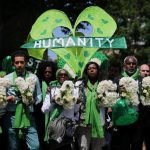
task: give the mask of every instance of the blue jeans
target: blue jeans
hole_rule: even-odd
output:
[[[14,113],[7,113],[5,117],[4,118],[4,124],[6,129],[8,140],[8,149],[11,150],[18,150],[20,149],[19,140],[19,129],[13,128],[12,127],[15,117]],[[35,121],[35,120],[32,114],[30,115],[31,121],[31,126],[28,128],[21,129],[22,132],[25,138],[27,146],[29,150],[39,150],[40,147],[39,140],[36,128]]]

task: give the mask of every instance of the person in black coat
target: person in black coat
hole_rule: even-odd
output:
[[[115,131],[112,136],[112,150],[140,150],[138,145],[140,138],[140,131],[139,122],[138,120],[134,122],[135,123],[124,125],[114,125]],[[123,66],[123,71],[121,73],[120,77],[119,77],[113,81],[118,85],[118,91],[120,91],[119,82],[122,77],[130,77],[134,79],[134,80],[138,80],[139,75],[138,62],[135,56],[128,56],[124,59]]]
[[[142,150],[143,143],[144,141],[146,149],[149,150],[150,148],[150,141],[149,143],[150,137],[150,116],[149,118],[150,112],[150,106],[148,105],[144,106],[141,102],[139,106],[140,112],[139,110],[140,114],[140,120],[141,132],[141,136],[140,147]],[[140,90],[139,90],[141,94],[142,86],[142,81],[144,77],[150,76],[150,67],[146,64],[142,64],[140,67],[140,76],[138,82],[139,80],[139,86]]]

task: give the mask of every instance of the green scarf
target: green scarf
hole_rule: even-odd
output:
[[[44,101],[46,96],[47,88],[48,87],[45,81],[42,81],[42,91],[43,101]],[[49,118],[49,114],[45,114],[45,129],[46,131],[46,127],[48,123]]]
[[[44,141],[47,141],[48,143],[48,129],[49,125],[51,122],[53,120],[59,116],[62,110],[62,107],[56,104],[55,106],[54,104],[54,106],[50,112],[50,114],[48,114],[48,119],[45,121],[48,121],[44,123],[47,123],[45,125],[46,129],[45,134]],[[61,86],[61,84],[56,80],[51,82],[50,83],[51,88],[52,87]]]
[[[15,118],[13,126],[15,128],[26,128],[30,127],[30,119],[29,114],[28,107],[23,104],[22,101],[19,101],[16,105]],[[17,92],[18,90],[18,89],[15,84],[15,80],[17,77],[17,76],[16,72],[13,72],[13,84],[15,85]],[[25,77],[26,79],[29,75],[28,72],[25,72]]]
[[[97,138],[102,138],[104,137],[104,133],[102,125],[101,126],[100,114],[99,110],[97,108],[97,96],[96,89],[97,91],[98,82],[97,82],[93,85],[92,85],[89,80],[87,84],[86,99],[86,110],[85,123],[88,124],[92,125],[92,137]]]
[[[59,83],[57,80],[53,80],[55,81],[51,81],[50,84],[51,87],[58,87],[56,86],[60,87],[59,86],[61,87],[60,81]]]
[[[47,86],[48,87],[45,81],[42,81],[42,92],[43,102],[45,99],[46,94],[47,90]]]
[[[136,80],[138,79],[139,75],[139,69],[137,69],[135,73],[131,76],[130,76],[124,71],[121,73],[123,77],[130,77]]]

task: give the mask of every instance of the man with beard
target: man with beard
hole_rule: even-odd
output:
[[[15,70],[15,71],[5,76],[7,78],[11,80],[12,81],[12,85],[7,89],[7,99],[8,103],[6,109],[6,113],[4,119],[4,123],[8,140],[8,149],[11,150],[18,150],[22,148],[20,148],[19,137],[21,131],[25,137],[26,143],[29,150],[39,150],[40,145],[38,136],[36,128],[33,105],[38,104],[41,100],[41,91],[39,83],[38,77],[25,69],[28,60],[28,56],[26,52],[21,50],[17,50],[19,51],[14,52],[12,56],[13,66],[14,64]],[[33,85],[30,96],[32,97],[32,101],[29,101],[29,95],[27,98],[23,97],[25,95],[22,95],[24,88],[27,84],[20,81],[24,79],[26,82],[28,78],[29,80],[29,76],[33,81],[35,78],[35,84],[31,83],[31,85]],[[17,83],[16,81],[17,79],[22,79]],[[29,102],[30,103],[25,103],[24,99],[25,100]],[[19,83],[22,88],[18,87]]]

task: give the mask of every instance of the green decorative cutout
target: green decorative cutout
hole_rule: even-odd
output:
[[[41,35],[45,35],[47,32],[46,28],[41,34]]]
[[[115,21],[114,20],[109,14],[99,7],[95,6],[90,6],[83,10],[78,17],[73,27],[72,26],[70,21],[65,13],[61,11],[53,9],[45,12],[41,15],[40,16],[33,25],[30,34],[31,39],[36,40],[48,38],[52,38],[53,36],[53,30],[58,27],[62,26],[68,28],[70,31],[72,36],[76,36],[76,28],[81,22],[85,21],[91,24],[92,28],[93,28],[92,32],[91,37],[112,37],[112,36],[116,30],[117,26]],[[86,48],[82,47],[80,48],[64,48],[52,49],[52,51],[56,53],[59,57],[63,58],[65,61],[76,74],[80,77],[81,77],[86,64],[87,64],[90,59],[98,49],[99,48]],[[68,54],[70,54],[70,59],[67,58]]]
[[[62,22],[62,19],[56,19],[55,22],[58,23]]]
[[[84,51],[84,57],[88,57],[89,55],[88,51]]]
[[[103,24],[107,24],[108,22],[108,20],[102,19],[101,20]]]
[[[103,34],[103,31],[99,28],[97,28],[97,32],[100,34]]]
[[[88,14],[88,18],[91,20],[94,20],[94,17],[90,14]]]
[[[53,37],[53,30],[58,27],[61,26],[63,26],[67,28],[72,29],[72,27],[70,21],[65,13],[61,11],[54,9],[50,10],[49,10],[40,15],[36,21],[33,25],[31,30],[30,33],[31,38],[35,40],[47,38]],[[57,18],[61,19],[61,25],[60,23],[56,23],[55,21]],[[46,29],[47,31],[48,32],[44,35],[38,34],[41,33]],[[44,19],[48,17],[52,19],[48,19],[46,22],[42,22],[43,18]]]
[[[43,19],[42,22],[44,22],[48,21],[49,17],[47,17]]]
[[[63,57],[66,59],[70,59],[70,54],[68,54]]]
[[[84,63],[85,62],[79,62],[78,64],[80,68],[82,68]]]
[[[80,69],[77,73],[77,77],[78,75],[80,78],[81,74],[81,70]]]

